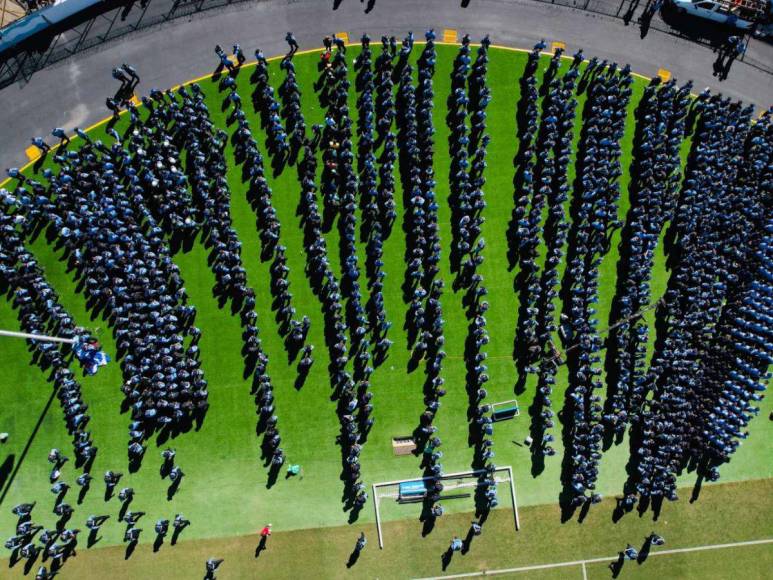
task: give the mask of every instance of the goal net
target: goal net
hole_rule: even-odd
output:
[[[421,516],[427,498],[437,491],[439,497],[437,501],[447,509],[455,512],[464,511],[474,511],[479,490],[483,486],[482,477],[485,473],[482,469],[446,474],[435,477],[419,477],[373,484],[373,500],[380,548],[384,547],[384,536],[382,524],[387,521]],[[516,532],[520,529],[514,480],[511,466],[496,468],[492,476],[496,485],[497,508],[512,508]],[[442,490],[436,491],[436,482],[442,483]]]

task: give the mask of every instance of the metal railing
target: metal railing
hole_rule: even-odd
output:
[[[665,4],[664,9],[643,22],[639,20],[653,5],[655,0],[533,0],[538,2],[586,11],[619,19],[634,30],[638,28],[640,36],[644,37],[651,29],[705,46],[713,48],[722,43],[732,31],[728,28],[702,19],[678,15]],[[773,74],[773,58],[762,58],[754,56],[756,47],[763,48],[770,54],[762,41],[747,35],[744,41],[749,43],[746,51],[738,60],[768,74]]]
[[[96,16],[91,16],[68,29],[65,34],[55,34],[52,38],[44,40],[45,46],[25,50],[5,60],[0,62],[0,89],[19,81],[26,81],[36,72],[50,65],[77,54],[139,30],[198,13],[255,0],[129,0],[126,4],[121,5]]]
[[[64,34],[57,34],[43,46],[27,50],[0,62],[0,89],[15,82],[28,80],[35,72],[80,52],[85,51],[135,31],[198,13],[255,0],[127,0],[126,3],[73,26]],[[631,27],[633,35],[637,26],[642,37],[652,29],[708,46],[716,46],[727,33],[727,29],[713,28],[702,21],[666,17],[656,14],[645,25],[637,21],[647,10],[652,0],[533,0],[538,2],[591,12],[619,19]],[[773,59],[754,57],[755,50],[748,50],[739,60],[766,73],[773,74]],[[761,43],[755,39],[750,39],[750,43]],[[0,0],[3,4],[11,0]]]

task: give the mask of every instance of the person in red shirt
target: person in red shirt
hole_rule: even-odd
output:
[[[271,531],[272,524],[270,523],[261,529],[260,534],[260,541],[258,545],[255,554],[256,559],[266,548],[267,541],[272,532]]]

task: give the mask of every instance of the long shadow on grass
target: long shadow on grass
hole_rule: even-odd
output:
[[[572,312],[573,288],[586,288],[587,258],[581,251],[587,251],[587,245],[580,243],[584,221],[581,214],[585,186],[583,180],[586,170],[585,166],[586,152],[590,136],[588,132],[590,125],[588,121],[594,113],[593,106],[593,99],[588,98],[583,109],[582,126],[575,166],[576,170],[574,186],[574,195],[571,199],[570,210],[571,227],[569,231],[566,264],[560,291],[563,313],[573,323]],[[574,468],[573,458],[575,422],[574,418],[575,402],[573,398],[577,382],[575,378],[580,367],[580,349],[576,348],[566,354],[566,364],[568,371],[569,383],[564,395],[564,403],[558,415],[562,423],[562,440],[564,451],[561,469],[562,490],[559,495],[559,503],[561,507],[561,521],[566,522],[572,517],[578,507],[570,502],[577,496],[571,490],[571,476]],[[579,264],[578,273],[573,272],[573,263]],[[574,343],[573,329],[567,342]]]
[[[513,165],[515,169],[513,180],[514,194],[513,193],[514,205],[507,233],[509,271],[514,270],[520,260],[520,251],[518,230],[520,220],[525,218],[531,198],[532,182],[530,173],[533,168],[533,140],[535,136],[537,112],[536,107],[537,87],[536,73],[539,60],[534,58],[530,54],[520,81],[520,98],[516,107],[516,117],[518,149],[513,160]]]
[[[7,456],[0,467],[0,491],[4,489],[5,485],[8,480],[10,475],[13,470],[15,461],[15,454],[12,453]]]
[[[620,324],[626,315],[638,310],[642,306],[632,297],[631,278],[635,265],[632,260],[641,258],[633,253],[632,238],[641,225],[640,216],[647,208],[642,204],[641,193],[643,184],[640,179],[642,159],[641,147],[645,137],[643,118],[648,114],[652,114],[651,108],[654,104],[653,92],[648,87],[635,112],[636,124],[632,157],[629,169],[630,180],[629,191],[630,206],[618,246],[618,257],[615,295],[609,312],[608,325],[611,329],[606,340],[607,350],[605,365],[607,388],[604,407],[604,415],[608,416],[614,412],[616,404],[627,400],[630,387],[634,377],[637,344],[633,336],[633,330],[628,323]],[[604,421],[604,450],[609,449],[615,439],[617,444],[621,443],[626,425],[625,421],[614,423]],[[649,87],[656,86],[654,80]]]
[[[16,477],[26,457],[37,434],[40,429],[45,418],[48,413],[55,398],[58,391],[54,389],[44,407],[26,443],[24,448],[9,477],[6,475],[7,482],[0,496],[0,505],[1,507],[8,492],[11,488]],[[13,465],[13,454],[5,460],[3,466],[6,470]],[[9,458],[11,461],[9,465]]]

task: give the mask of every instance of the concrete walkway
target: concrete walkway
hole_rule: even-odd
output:
[[[527,0],[471,0],[465,9],[454,0],[377,0],[372,12],[365,14],[366,3],[344,0],[335,11],[330,0],[266,0],[259,3],[245,3],[184,18],[141,31],[59,63],[36,73],[28,84],[19,84],[0,90],[0,169],[26,163],[24,151],[33,135],[47,136],[56,125],[71,131],[76,126],[85,127],[107,116],[105,97],[114,93],[116,85],[109,72],[124,61],[133,65],[143,78],[139,90],[146,95],[152,87],[167,88],[211,71],[216,64],[214,44],[229,47],[237,41],[249,55],[259,46],[267,56],[285,52],[284,34],[292,29],[303,48],[318,47],[324,34],[346,31],[354,42],[366,31],[376,40],[384,33],[401,37],[411,30],[419,37],[426,28],[435,28],[440,38],[445,27],[468,33],[476,40],[489,33],[494,44],[528,48],[540,39],[565,42],[569,54],[582,47],[587,55],[631,64],[633,71],[653,77],[662,66],[682,82],[693,78],[697,91],[706,86],[764,109],[771,104],[773,77],[737,61],[727,81],[720,83],[711,74],[714,55],[709,48],[653,30],[642,40],[635,28],[624,26],[620,20],[565,7]]]

